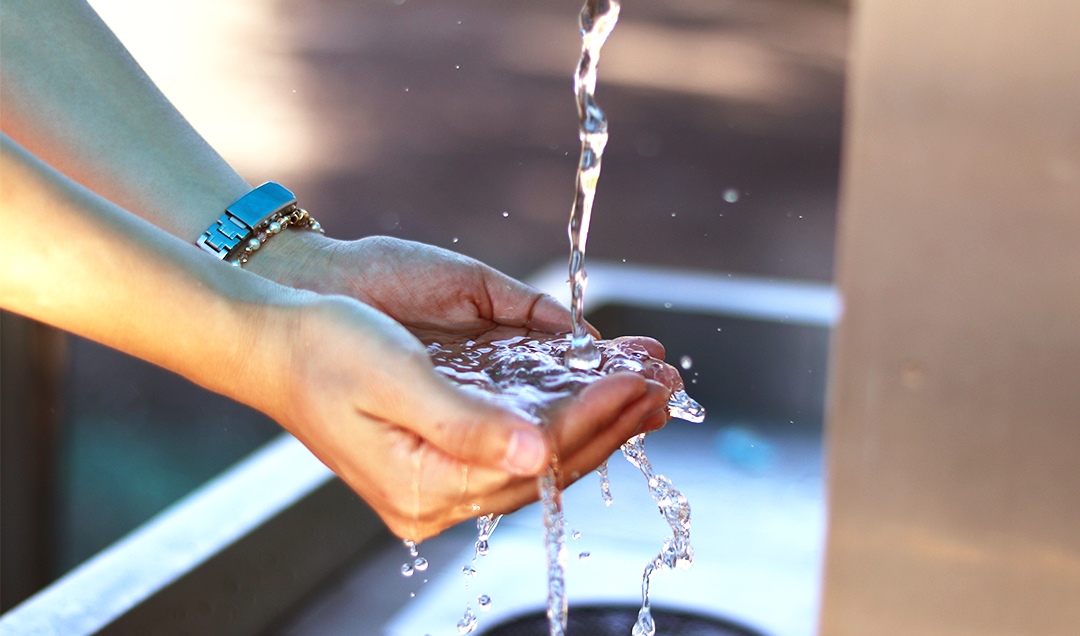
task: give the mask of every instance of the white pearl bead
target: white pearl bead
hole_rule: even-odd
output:
[[[271,234],[275,234],[279,233],[282,229],[281,224],[275,221],[269,225],[268,229]]]
[[[248,241],[248,249],[253,251],[258,250],[261,244],[257,238],[253,238]]]
[[[309,224],[309,228],[314,231],[320,231],[321,229],[321,225],[318,221],[313,221]]]

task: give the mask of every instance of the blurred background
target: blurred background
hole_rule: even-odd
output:
[[[465,0],[92,0],[92,4],[181,112],[253,185],[271,179],[287,185],[335,239],[385,234],[454,249],[525,280],[568,257],[566,226],[579,147],[571,77],[580,49],[577,0],[538,2]],[[586,260],[775,281],[831,283],[848,10],[846,2],[822,0],[656,0],[624,3],[620,22],[603,51],[597,97],[609,118],[611,134],[597,196]],[[802,578],[791,586],[799,610],[771,631],[790,634],[812,632],[823,521],[820,451],[828,328],[811,324],[612,304],[589,314],[606,338],[639,332],[666,343],[670,362],[683,359],[688,391],[709,410],[704,425],[671,424],[657,468],[694,485],[693,509],[718,525],[757,522],[776,543],[755,543],[755,556],[794,544]],[[4,480],[22,465],[44,467],[33,514],[4,514],[4,540],[26,532],[47,539],[15,561],[3,559],[4,609],[84,560],[278,433],[278,427],[262,415],[208,394],[177,377],[85,340],[48,338],[54,393],[43,412],[52,423],[37,459],[4,460]],[[746,573],[702,580],[707,589],[736,588]],[[765,590],[788,590],[767,572],[755,579]],[[733,517],[776,508],[778,516],[732,522]],[[288,628],[315,634],[311,612]],[[596,534],[623,522],[598,520]],[[733,561],[719,546],[714,559]]]

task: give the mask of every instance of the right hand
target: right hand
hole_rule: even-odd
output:
[[[603,378],[560,407],[546,428],[478,396],[462,391],[435,371],[422,344],[400,324],[367,305],[340,296],[312,296],[290,323],[286,388],[268,411],[369,503],[397,536],[419,541],[465,519],[484,514],[509,512],[537,499],[536,477],[556,453],[565,485],[594,469],[631,436],[664,424],[669,389],[634,374],[620,373]]]

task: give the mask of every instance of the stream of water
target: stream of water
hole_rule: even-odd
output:
[[[575,196],[568,226],[570,245],[569,275],[573,329],[568,338],[533,339],[521,337],[486,343],[469,342],[459,345],[431,344],[427,350],[439,371],[466,389],[479,391],[509,407],[544,422],[555,404],[579,392],[585,386],[608,373],[628,370],[673,387],[668,407],[670,416],[698,423],[704,419],[704,409],[686,394],[677,370],[652,356],[631,338],[596,342],[589,333],[584,318],[584,294],[587,283],[585,255],[592,210],[603,152],[608,140],[608,121],[594,99],[600,51],[619,18],[619,0],[586,0],[579,17],[583,48],[574,78],[581,153],[576,175]],[[643,472],[652,495],[674,535],[664,543],[658,556],[647,564],[642,579],[642,605],[631,636],[655,636],[655,626],[650,612],[649,589],[652,575],[658,568],[689,568],[694,561],[690,538],[690,508],[686,499],[664,475],[655,474],[644,451],[644,433],[633,438],[621,447],[624,457]],[[547,612],[550,636],[565,636],[568,604],[564,578],[567,559],[566,532],[557,460],[539,478],[548,579]],[[486,554],[489,538],[500,517],[479,517],[475,558]],[[470,604],[457,627],[463,635],[476,629],[477,618]],[[604,505],[613,503],[605,462],[599,470]],[[492,600],[486,595],[477,598],[480,608],[486,609]],[[466,565],[462,570],[468,578],[476,569]],[[419,561],[402,568],[418,569]]]

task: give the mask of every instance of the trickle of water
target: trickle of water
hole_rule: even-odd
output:
[[[462,567],[462,572],[467,578],[471,578],[476,575],[476,570],[470,566],[467,565]]]
[[[613,503],[613,497],[611,493],[611,486],[609,477],[607,460],[605,460],[596,469],[600,479],[601,494],[604,505],[610,507]]]
[[[627,460],[639,468],[647,480],[650,491],[662,515],[672,528],[673,536],[665,541],[658,556],[647,564],[643,575],[642,590],[642,605],[632,636],[652,636],[655,632],[649,599],[649,590],[652,574],[658,569],[688,569],[693,565],[694,554],[690,541],[691,511],[688,501],[672,484],[666,476],[655,474],[645,452],[643,444],[645,435],[641,434],[632,438],[623,445],[622,450]]]
[[[562,493],[558,486],[554,467],[550,467],[539,477],[539,482],[543,515],[547,570],[549,586],[547,608],[550,636],[564,636],[567,622],[567,598],[565,590],[565,572],[567,553],[562,505]]]
[[[489,548],[488,542],[491,535],[494,531],[502,517],[502,515],[489,514],[481,516],[476,519],[478,534],[478,538],[475,545],[476,551],[474,558],[475,562],[478,557],[487,555]]]
[[[597,70],[601,48],[617,22],[620,10],[619,0],[586,0],[580,15],[580,27],[582,38],[582,51],[574,78],[577,110],[579,117],[579,132],[582,148],[576,176],[575,196],[568,227],[571,250],[569,269],[572,293],[571,308],[573,320],[572,347],[566,359],[567,366],[577,369],[596,369],[600,364],[600,355],[593,345],[592,337],[588,334],[583,316],[583,296],[587,282],[584,261],[594,197],[600,172],[602,155],[608,139],[608,124],[604,114],[595,101]]]
[[[478,622],[477,618],[472,609],[471,606],[467,606],[464,614],[457,624],[457,627],[459,634],[467,634],[472,632],[476,629]]]
[[[412,557],[418,557],[418,550],[415,542],[407,539],[402,541]]]

